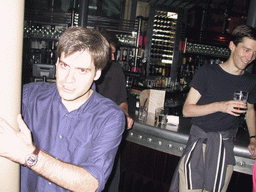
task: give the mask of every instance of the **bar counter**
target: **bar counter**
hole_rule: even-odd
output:
[[[179,124],[176,128],[172,129],[160,128],[154,126],[154,117],[148,118],[147,122],[143,123],[138,121],[136,116],[133,116],[135,122],[132,129],[127,132],[126,139],[127,141],[141,145],[149,148],[169,154],[177,156],[181,156],[188,140],[191,125],[189,118],[179,117]],[[236,164],[234,167],[234,171],[247,174],[252,175],[252,171],[254,163],[254,159],[251,159],[249,151],[247,147],[249,143],[249,136],[248,132],[244,129],[238,133],[234,141],[234,149]]]

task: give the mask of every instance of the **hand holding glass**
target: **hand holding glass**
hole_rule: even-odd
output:
[[[241,91],[235,91],[234,94],[234,99],[233,97],[234,100],[243,101],[245,103],[247,103],[248,96],[249,92]],[[237,109],[240,110],[239,106]]]

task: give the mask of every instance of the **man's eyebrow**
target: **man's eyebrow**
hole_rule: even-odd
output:
[[[80,67],[76,67],[76,69],[80,69],[87,70],[91,71],[93,69],[89,68]]]
[[[244,46],[242,47],[249,50],[253,50],[251,48]]]
[[[59,59],[59,62],[66,64],[68,64],[63,61],[63,60]]]

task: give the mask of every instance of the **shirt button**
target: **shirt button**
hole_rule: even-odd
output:
[[[67,117],[68,115],[69,114],[64,115]]]
[[[49,186],[50,185],[53,183],[49,182]]]
[[[62,139],[62,135],[59,135],[60,139]]]

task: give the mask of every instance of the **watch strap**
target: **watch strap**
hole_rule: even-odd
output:
[[[35,148],[35,151],[34,149],[33,154],[38,156],[38,155],[40,151],[38,148]]]

